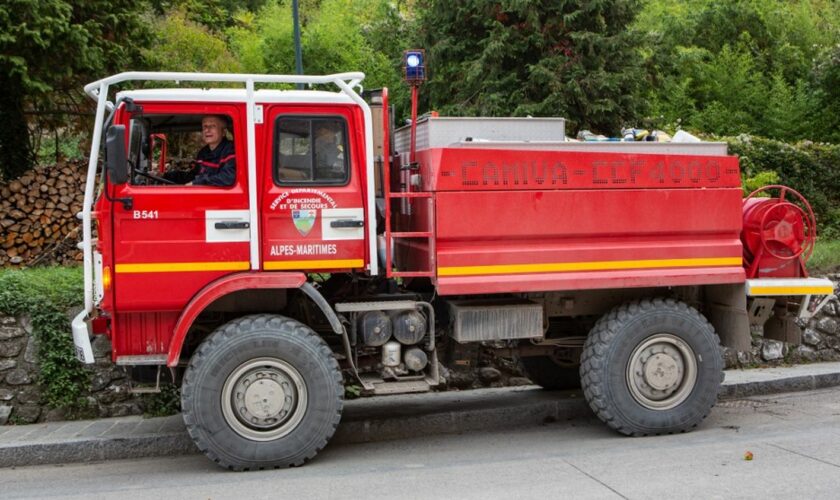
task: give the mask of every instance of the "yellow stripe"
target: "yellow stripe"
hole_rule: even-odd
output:
[[[364,266],[364,261],[361,259],[337,259],[333,260],[308,260],[286,261],[268,261],[264,262],[264,269],[269,270],[282,270],[325,269],[354,268],[359,268]]]
[[[643,269],[654,268],[689,267],[730,266],[742,266],[742,257],[727,257],[723,258],[660,259],[656,260],[637,260],[554,263],[526,264],[447,267],[438,267],[438,276],[505,274],[553,272],[608,270]]]
[[[179,272],[208,271],[233,271],[246,270],[250,269],[250,263],[246,261],[216,261],[212,262],[193,262],[171,263],[153,263],[131,264],[117,264],[115,267],[115,273],[156,273]]]
[[[828,295],[833,294],[834,291],[832,287],[824,286],[796,286],[782,287],[764,286],[762,287],[754,287],[750,288],[750,295]]]

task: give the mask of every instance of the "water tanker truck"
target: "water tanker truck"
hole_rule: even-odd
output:
[[[833,290],[831,281],[808,277],[805,264],[816,239],[815,219],[806,201],[792,189],[774,185],[743,199],[738,159],[721,143],[567,143],[562,118],[501,118],[415,117],[409,126],[395,128],[387,90],[361,91],[362,73],[309,76],[133,72],[113,75],[85,87],[96,103],[96,117],[82,213],[85,308],[72,322],[77,357],[92,364],[91,336],[109,336],[113,361],[153,391],[163,376],[180,385],[183,419],[198,448],[222,467],[244,470],[301,465],[327,445],[341,418],[346,383],[369,395],[435,391],[456,371],[475,368],[478,345],[521,363],[531,380],[548,389],[580,388],[595,414],[617,433],[638,436],[689,431],[701,423],[715,403],[723,376],[722,346],[747,351],[751,331],[796,344],[802,335],[798,322],[814,314]],[[225,159],[194,161],[210,115],[232,149]],[[191,174],[214,176],[213,167],[232,172],[224,186],[203,183]],[[132,89],[132,82],[178,81],[177,88]],[[277,90],[277,84],[305,84],[306,90]]]

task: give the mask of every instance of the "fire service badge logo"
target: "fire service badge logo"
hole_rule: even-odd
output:
[[[311,231],[314,226],[317,215],[317,210],[292,210],[292,219],[296,228],[302,236],[307,236]]]

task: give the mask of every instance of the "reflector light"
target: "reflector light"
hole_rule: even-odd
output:
[[[109,266],[104,266],[102,275],[102,279],[103,289],[108,290],[110,289],[112,277],[111,275],[111,271]]]

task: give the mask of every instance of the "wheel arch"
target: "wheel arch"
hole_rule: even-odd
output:
[[[198,316],[216,301],[226,296],[245,290],[264,289],[299,289],[319,307],[329,321],[331,326],[335,333],[341,334],[343,330],[338,317],[325,299],[312,284],[307,282],[307,276],[301,272],[256,272],[254,273],[238,273],[225,276],[210,283],[200,290],[183,309],[176,323],[170,343],[167,358],[167,366],[175,367],[179,362],[183,346],[191,327]]]

